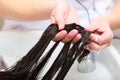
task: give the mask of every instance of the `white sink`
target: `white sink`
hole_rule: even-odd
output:
[[[93,72],[87,73],[82,73],[77,71],[77,62],[75,62],[68,73],[65,78],[65,80],[119,80],[120,78],[120,56],[119,54],[114,47],[114,46],[111,45],[111,46],[101,51],[100,52],[97,56],[97,54],[95,55],[96,61],[96,68]],[[35,44],[39,39],[42,33],[42,31],[17,31],[13,30],[15,31],[1,31],[0,34],[0,53],[3,57],[5,61],[8,66],[8,67],[12,65],[29,51]],[[54,55],[53,56],[53,57],[57,55],[58,54]],[[57,53],[58,53],[57,49],[55,52],[57,51]],[[48,65],[49,67],[49,64]]]
[[[96,69],[93,71],[89,73],[83,73],[78,71],[77,68],[77,63],[78,65],[77,60],[75,63],[72,67],[67,75],[65,80],[119,80],[120,78],[120,56],[119,54],[112,45],[111,46],[101,51],[100,52],[98,55],[96,53],[95,58],[96,58],[95,63]]]

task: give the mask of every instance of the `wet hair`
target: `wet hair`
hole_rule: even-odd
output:
[[[53,52],[57,47],[61,41],[59,41],[55,42],[55,43],[46,54],[43,55],[47,47],[52,40],[59,31],[58,26],[57,24],[52,24],[48,26],[48,27],[44,32],[39,40],[32,48],[29,52],[18,61],[17,61],[15,65],[10,68],[3,70],[0,71],[0,80],[39,80],[40,73],[44,70],[43,69],[49,60]],[[84,48],[85,45],[89,43],[89,38],[90,32],[86,32],[83,27],[74,23],[70,24],[66,24],[65,26],[65,30],[68,32],[69,32],[74,29],[77,29],[79,33],[80,34],[82,35],[82,39],[78,41],[78,42],[74,44],[70,41],[64,44],[61,50],[56,58],[53,63],[48,70],[43,76],[40,80],[52,80],[54,77],[54,80],[63,80],[70,68],[76,59],[80,59],[78,60],[80,61],[86,56],[89,54],[89,51],[85,49]]]

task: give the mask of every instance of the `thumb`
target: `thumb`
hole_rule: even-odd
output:
[[[94,25],[90,25],[84,29],[86,30],[84,31],[88,31],[92,32],[97,30],[98,28],[98,27]]]
[[[51,16],[51,23],[54,23],[58,24],[59,30],[65,29],[64,28],[65,24],[65,20],[64,20],[63,16],[59,16],[55,17],[56,16]]]

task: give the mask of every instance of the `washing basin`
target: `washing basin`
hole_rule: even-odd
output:
[[[99,54],[95,54],[95,65],[96,67],[94,71],[87,73],[85,73],[79,72],[77,68],[78,63],[76,60],[75,62],[72,66],[70,70],[67,75],[66,74],[65,80],[119,80],[120,78],[120,56],[116,49],[115,49],[113,45],[112,45],[107,48],[100,51]],[[1,31],[0,34],[0,53],[3,57],[3,58],[9,68],[11,66],[18,60],[28,52],[36,43],[39,39],[43,31],[27,31],[21,30],[23,31],[13,30],[10,30],[6,31]],[[54,52],[57,53],[58,53],[59,48]],[[56,54],[52,56],[54,57],[53,58],[58,55]],[[51,65],[51,61],[53,61],[52,59],[50,62]],[[60,47],[62,46],[58,46]],[[49,64],[48,65],[49,67]]]
[[[65,80],[119,80],[120,78],[120,56],[119,54],[113,46],[111,44],[111,46],[99,52],[99,54],[95,54],[95,66],[96,66],[95,70],[94,70],[91,72],[87,73],[79,72],[77,69],[78,61],[77,63],[77,60],[71,68],[67,75]]]

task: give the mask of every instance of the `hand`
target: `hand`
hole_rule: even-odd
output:
[[[71,40],[72,40],[73,43],[77,42],[81,37],[81,35],[77,33],[79,32],[76,30],[72,30],[72,31],[68,33],[64,30],[63,31],[65,24],[75,23],[79,24],[79,21],[77,13],[74,8],[69,5],[68,5],[64,2],[60,3],[62,4],[57,5],[57,7],[52,11],[51,18],[51,22],[53,23],[57,23],[59,27],[59,30],[61,30],[55,37],[53,40],[55,41],[59,41],[60,40],[66,43],[67,42]]]
[[[94,19],[93,20],[90,25],[86,28],[86,31],[90,31],[93,32],[90,36],[90,41],[91,39],[90,44],[86,45],[85,48],[89,50],[96,50],[97,51],[102,49],[110,45],[111,41],[113,37],[113,33],[109,25],[109,20],[107,18],[103,17],[98,17]]]

